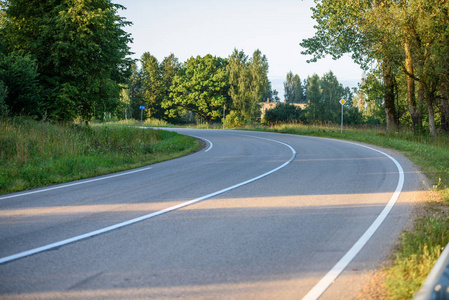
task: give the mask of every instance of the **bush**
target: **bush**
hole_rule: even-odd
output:
[[[265,123],[269,124],[282,123],[286,123],[294,121],[299,122],[305,122],[305,116],[301,108],[289,103],[278,103],[274,108],[265,112],[264,121]]]
[[[236,111],[232,111],[226,116],[224,124],[226,128],[234,128],[243,127],[245,124],[243,117],[239,115]]]

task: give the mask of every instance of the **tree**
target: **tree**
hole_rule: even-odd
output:
[[[355,123],[362,120],[362,114],[354,107],[352,102],[353,94],[350,88],[346,87],[339,83],[335,75],[330,71],[321,77],[315,74],[311,77],[308,78],[307,91],[306,93],[308,101],[308,105],[306,109],[306,117],[308,122],[322,122],[339,123],[341,117],[340,113],[341,109],[339,101],[343,99],[347,102],[346,111],[351,118],[352,122]]]
[[[21,55],[12,53],[8,55],[0,54],[0,82],[2,83],[3,97],[3,112],[6,108],[11,113],[15,115],[22,114],[43,117],[42,106],[42,90],[38,81],[37,62],[28,55]]]
[[[170,92],[170,88],[173,82],[174,77],[181,71],[182,65],[174,55],[175,54],[171,54],[163,60],[160,65],[160,69],[162,78],[162,97],[161,102],[166,101],[170,101],[171,99]],[[168,114],[164,113],[162,119],[173,122],[177,122],[179,118],[177,117],[170,117]]]
[[[180,109],[185,109],[195,113],[209,124],[214,119],[219,118],[222,114],[223,105],[228,104],[228,98],[229,81],[226,69],[227,61],[209,54],[203,57],[197,56],[196,58],[192,57],[187,61],[184,67],[179,74],[174,76],[172,84],[170,88],[170,98],[164,100],[162,104],[163,108],[167,109],[170,116],[175,116]]]
[[[397,121],[395,112],[394,99],[391,93],[394,89],[394,75],[392,65],[394,62],[395,54],[389,51],[388,45],[394,36],[388,35],[383,31],[379,29],[379,24],[385,19],[383,16],[374,20],[373,16],[377,14],[385,5],[384,1],[356,0],[333,1],[329,0],[314,0],[317,4],[316,8],[313,8],[313,18],[319,23],[315,27],[317,30],[314,37],[302,41],[300,45],[307,49],[302,54],[312,54],[313,58],[309,61],[315,61],[329,54],[335,59],[342,57],[346,53],[352,53],[352,58],[364,68],[367,69],[371,61],[378,61],[380,68],[384,74],[385,94],[384,100],[387,125],[387,129],[392,130],[397,129]]]
[[[284,92],[285,101],[289,103],[305,103],[304,89],[303,88],[300,77],[296,74],[294,76],[291,71],[287,74],[286,78],[286,82],[284,82],[284,88],[285,94]]]
[[[259,102],[276,102],[273,97],[274,96],[271,83],[272,82],[268,81],[268,85],[267,90],[262,96]]]
[[[449,113],[449,106],[447,96],[449,87],[447,78],[448,70],[449,6],[448,1],[432,1],[420,0],[402,1],[380,0],[346,0],[342,1],[316,0],[317,6],[314,10],[314,18],[318,21],[317,32],[313,38],[305,40],[300,44],[306,48],[305,54],[314,54],[313,61],[329,54],[338,59],[345,53],[352,53],[353,59],[367,69],[370,61],[375,62],[382,75],[387,129],[396,129],[401,111],[397,104],[403,102],[398,100],[398,79],[402,73],[406,76],[406,98],[412,126],[417,133],[423,122],[423,104],[425,104],[428,114],[429,133],[436,136],[436,123],[438,111],[436,107],[438,98],[440,98],[440,108],[441,120],[446,121],[446,117]],[[445,131],[447,126],[442,123],[441,128]],[[418,87],[416,92],[416,82]]]
[[[163,119],[165,111],[161,106],[161,104],[163,99],[164,87],[165,89],[159,64],[156,57],[152,56],[149,52],[145,52],[141,58],[142,70],[143,98],[145,105],[145,113],[147,118]]]
[[[269,86],[268,73],[268,69],[269,67],[267,59],[265,55],[262,55],[261,51],[258,49],[254,51],[254,52],[248,63],[248,67],[250,74],[251,78],[250,85],[250,91],[251,97],[246,114],[246,120],[250,122],[256,121],[260,116],[260,106],[259,102],[263,94],[267,92]]]
[[[274,102],[275,102],[279,103],[280,101],[280,99],[278,95],[279,93],[275,88],[273,91],[273,98]]]
[[[323,75],[323,76],[320,80],[320,84],[322,92],[321,94],[320,109],[319,108],[320,113],[319,118],[321,121],[325,121],[334,123],[338,123],[340,119],[340,105],[339,101],[345,96],[345,91],[342,85],[338,81],[335,75],[331,71]]]
[[[306,118],[309,123],[311,123],[317,120],[320,113],[321,104],[320,106],[322,90],[320,86],[320,80],[318,75],[314,74],[313,76],[308,78],[308,82],[307,89],[306,93],[308,101],[308,105],[306,114]]]
[[[8,115],[9,111],[9,109],[5,101],[6,98],[8,93],[8,89],[7,88],[2,80],[0,80],[0,117],[4,117]]]
[[[141,115],[140,114],[140,106],[144,106],[143,89],[143,85],[142,72],[135,63],[131,67],[131,75],[128,82],[128,92],[130,100],[129,108],[131,113],[132,117],[136,119],[140,119]]]
[[[6,20],[2,30],[7,52],[14,52],[28,54],[35,58],[38,66],[39,80],[45,91],[42,107],[51,119],[61,121],[69,121],[79,116],[87,121],[94,116],[103,118],[105,112],[114,111],[119,102],[120,84],[125,83],[130,74],[129,70],[132,60],[126,57],[130,54],[128,43],[132,41],[130,35],[121,28],[131,24],[117,14],[117,10],[125,7],[113,4],[108,0],[32,0],[28,1],[14,0],[8,0],[6,10]]]
[[[248,57],[243,51],[239,51],[235,48],[228,60],[227,70],[229,75],[229,95],[232,100],[232,109],[236,114],[244,119],[249,119],[250,117],[249,108],[251,100],[250,83],[251,85],[251,75],[248,68]]]
[[[266,56],[262,55],[261,51],[257,49],[250,58],[242,51],[235,50],[228,59],[229,63],[227,69],[229,73],[229,96],[231,97],[233,110],[243,118],[247,122],[255,122],[260,116],[260,101],[266,102],[266,98],[271,99],[270,94],[271,89],[268,77],[268,62]]]

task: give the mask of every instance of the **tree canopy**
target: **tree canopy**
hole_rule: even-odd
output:
[[[314,55],[310,61],[315,61],[328,54],[337,59],[346,53],[351,53],[354,60],[366,70],[370,69],[379,74],[383,87],[385,117],[388,129],[396,129],[399,121],[398,102],[398,82],[403,76],[407,92],[406,99],[412,126],[416,130],[423,126],[423,114],[428,113],[427,122],[430,134],[435,135],[437,118],[436,114],[440,113],[441,130],[449,131],[449,105],[448,101],[449,73],[448,61],[449,51],[449,3],[445,1],[412,0],[408,1],[382,0],[345,0],[341,1],[315,0],[316,6],[313,10],[313,18],[317,21],[315,37],[303,40],[301,44],[305,49],[302,53]],[[436,103],[439,98],[439,110]]]
[[[228,86],[228,75],[226,70],[227,60],[207,54],[204,58],[199,56],[190,58],[182,69],[180,73],[174,76],[170,91],[171,98],[165,99],[162,104],[163,108],[167,109],[171,116],[175,116],[180,110],[185,109],[195,113],[203,119],[206,123],[210,123],[214,119],[218,118],[222,115],[220,108],[227,104],[229,97],[227,96]]]
[[[68,121],[78,117],[88,120],[94,116],[102,118],[104,113],[113,111],[118,104],[121,83],[125,83],[130,75],[131,59],[127,57],[130,53],[128,43],[132,41],[130,35],[122,29],[130,23],[118,15],[117,11],[125,7],[111,3],[109,0],[38,0],[23,1],[19,0],[2,1],[5,9],[1,33],[5,54],[15,53],[19,55],[30,55],[36,62],[39,83],[43,90],[42,100],[39,104],[41,110],[48,118],[59,121]]]

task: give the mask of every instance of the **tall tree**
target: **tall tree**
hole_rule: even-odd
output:
[[[175,116],[181,108],[193,112],[209,123],[214,119],[219,118],[222,114],[223,105],[228,104],[228,91],[229,87],[228,80],[228,75],[226,69],[227,61],[209,54],[203,57],[197,56],[196,58],[192,57],[186,62],[184,67],[179,74],[174,76],[170,91],[171,98],[163,100],[162,107],[168,110],[170,116]]]
[[[171,99],[170,92],[170,88],[172,84],[174,78],[180,71],[183,65],[179,61],[174,54],[170,54],[169,56],[164,58],[160,65],[160,70],[162,78],[162,94],[161,105],[163,101],[170,101]],[[168,116],[164,111],[164,115],[161,118],[168,121],[176,121],[177,118]]]
[[[128,43],[132,41],[129,35],[122,28],[131,24],[117,14],[117,10],[125,7],[111,3],[109,0],[8,0],[6,4],[6,21],[2,29],[7,52],[15,52],[29,54],[37,60],[40,84],[45,88],[45,97],[43,103],[43,108],[51,119],[62,121],[71,120],[79,116],[86,120],[94,116],[101,117],[108,111],[114,111],[119,101],[120,83],[125,83],[130,74],[129,70],[132,60],[126,57],[130,54]]]
[[[291,103],[305,103],[304,89],[300,78],[297,74],[293,75],[291,71],[287,73],[286,80],[284,83],[284,93],[285,101]]]
[[[260,106],[259,102],[262,96],[268,89],[269,84],[268,75],[268,69],[269,67],[267,59],[265,55],[264,56],[258,48],[254,52],[248,63],[248,66],[251,78],[250,87],[251,98],[246,115],[246,119],[251,122],[256,121],[260,116]]]
[[[323,75],[323,76],[320,80],[320,85],[322,91],[320,105],[321,103],[321,110],[320,121],[326,121],[336,123],[340,120],[340,105],[339,101],[345,96],[345,91],[342,85],[338,81],[335,75],[331,71]]]
[[[130,109],[132,117],[139,120],[141,116],[140,111],[140,106],[145,106],[143,95],[143,85],[142,72],[135,63],[131,67],[131,75],[128,82],[128,92],[130,100]]]
[[[308,82],[307,89],[306,93],[308,101],[308,105],[306,114],[306,118],[309,123],[317,121],[319,118],[321,107],[321,96],[322,90],[320,84],[320,80],[319,75],[315,74],[308,78]]]
[[[236,114],[240,116],[244,119],[250,119],[249,109],[251,98],[250,86],[251,82],[251,75],[248,68],[248,57],[243,51],[239,51],[236,49],[234,49],[233,53],[229,56],[227,69],[229,76],[229,95],[232,100],[232,109]]]
[[[346,0],[342,1],[322,0],[315,0],[316,6],[313,10],[313,17],[319,24],[315,27],[317,30],[314,37],[309,39],[303,40],[301,44],[306,50],[302,53],[314,55],[310,61],[315,61],[329,54],[335,59],[342,57],[346,53],[352,53],[352,58],[364,68],[368,68],[370,62],[375,61],[379,62],[380,69],[384,72],[385,88],[386,91],[384,100],[387,125],[387,129],[394,130],[397,128],[397,121],[395,112],[394,99],[389,92],[394,90],[394,74],[391,65],[395,57],[394,53],[388,52],[389,48],[385,46],[394,36],[387,35],[377,26],[384,18],[376,19],[373,23],[372,16],[372,12],[385,6],[387,1],[377,0],[373,1],[369,0]]]
[[[242,51],[234,50],[228,60],[229,84],[230,82],[229,92],[233,105],[233,110],[242,117],[246,122],[255,122],[260,116],[260,106],[259,102],[266,101],[266,97],[270,99],[270,82],[268,79],[268,62],[266,56],[262,54],[260,50],[257,49],[250,58]]]
[[[141,59],[142,69],[142,73],[143,95],[145,106],[145,113],[147,118],[151,118],[162,119],[164,115],[165,110],[161,106],[163,98],[164,89],[164,85],[159,64],[156,58],[148,52],[143,54]]]

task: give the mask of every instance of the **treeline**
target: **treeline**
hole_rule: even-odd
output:
[[[124,99],[127,104],[124,113],[138,119],[141,113],[140,107],[145,107],[144,111],[145,117],[165,120],[172,123],[192,122],[196,120],[208,123],[221,120],[225,114],[231,114],[234,121],[238,123],[251,123],[257,121],[260,116],[260,102],[265,100],[274,101],[277,96],[277,91],[272,91],[270,82],[268,78],[268,60],[258,49],[250,57],[242,51],[235,50],[228,58],[222,58],[211,55],[192,57],[182,64],[172,53],[160,62],[150,53],[144,53],[140,60],[140,67],[136,63],[132,69],[132,73]]]
[[[76,5],[70,0],[48,1],[28,1],[10,0],[0,2],[0,115],[23,115],[60,122],[102,120],[109,118],[157,118],[173,123],[198,122],[222,122],[224,116],[228,126],[235,126],[262,121],[271,122],[297,121],[307,123],[319,122],[340,123],[340,100],[345,99],[345,122],[351,124],[386,124],[389,130],[408,125],[418,132],[426,127],[434,136],[438,128],[449,132],[449,41],[448,2],[444,1],[372,1],[348,0],[342,1],[318,0],[313,16],[318,22],[316,37],[302,41],[307,54],[313,54],[315,60],[328,53],[336,58],[348,52],[368,71],[358,92],[342,86],[331,71],[323,76],[313,75],[302,81],[298,75],[289,72],[284,83],[286,103],[305,103],[305,108],[280,107],[266,115],[266,120],[261,120],[261,102],[280,102],[278,92],[272,89],[268,76],[268,60],[258,49],[250,56],[236,49],[226,59],[210,55],[193,57],[182,63],[172,54],[160,62],[149,53],[145,53],[138,62],[129,58],[131,37],[124,29],[130,23],[116,13],[124,6],[112,4],[109,0],[82,1]]]
[[[322,0],[315,0],[316,6],[313,10],[313,17],[317,22],[317,31],[314,37],[302,41],[301,46],[306,48],[305,54],[313,54],[313,62],[328,54],[337,59],[346,53],[351,53],[353,59],[368,72],[362,86],[364,94],[359,96],[362,102],[376,102],[384,108],[384,118],[388,129],[395,130],[401,125],[410,126],[418,133],[425,127],[432,135],[436,135],[438,127],[445,132],[449,132],[449,1],[412,0],[408,1],[384,0],[346,0],[342,1]]]
[[[227,59],[210,55],[192,57],[182,64],[172,53],[160,62],[148,52],[137,62],[129,58],[131,37],[124,29],[130,23],[118,15],[123,6],[113,4],[108,0],[83,1],[77,4],[67,0],[51,1],[28,1],[10,0],[0,2],[0,116],[22,115],[59,122],[69,122],[77,119],[88,123],[91,119],[104,120],[111,117],[140,119],[142,113],[143,117],[161,119],[172,123],[195,122],[221,122],[224,115],[229,126],[236,126],[260,121],[261,111],[260,102],[280,102],[278,92],[272,89],[268,76],[268,60],[258,49],[250,56],[236,49]],[[349,102],[351,97],[339,84],[329,85],[329,77],[336,82],[335,76],[319,78],[311,77],[301,83],[300,77],[289,72],[286,77],[284,97],[288,103],[309,103],[308,108],[297,121],[311,122],[318,121],[335,122],[339,111],[338,100],[343,97]]]
[[[345,100],[344,115],[345,124],[354,125],[367,124],[378,125],[382,123],[382,119],[378,117],[374,110],[369,111],[360,109],[354,95],[354,91],[349,88],[342,85],[332,71],[330,71],[321,77],[315,74],[302,81],[298,75],[291,72],[287,73],[284,84],[285,98],[285,103],[278,103],[274,109],[266,111],[263,122],[270,124],[284,122],[300,122],[305,124],[318,123],[329,123],[338,124],[341,120],[341,107],[340,100]],[[306,104],[301,108],[292,104],[299,103]]]

